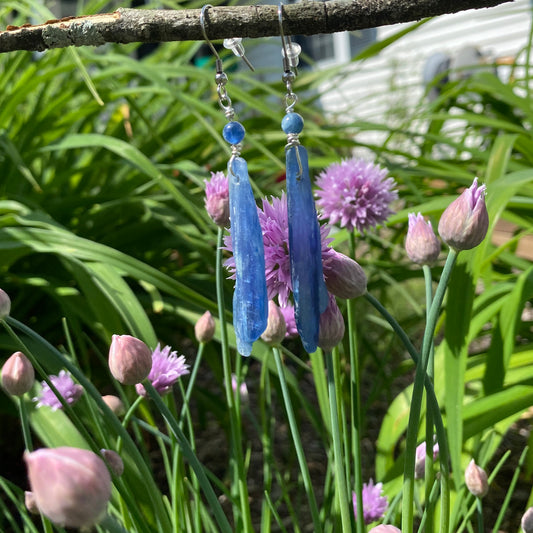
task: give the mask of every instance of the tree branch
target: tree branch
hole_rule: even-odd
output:
[[[38,51],[69,46],[96,46],[108,43],[155,42],[197,40],[204,40],[199,20],[200,10],[151,10],[119,9],[113,13],[74,17],[48,21],[39,25],[8,26],[6,31],[0,32],[0,53],[18,50]],[[351,1],[306,1],[284,6],[283,15],[283,28],[286,35],[309,35],[361,29],[417,20],[427,17],[457,12],[468,9],[490,7],[513,0],[355,0]],[[252,6],[227,6],[213,7],[206,11],[206,28],[209,38],[213,40],[234,37],[257,37],[276,36],[280,34],[276,4]]]

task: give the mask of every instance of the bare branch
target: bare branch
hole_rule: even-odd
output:
[[[203,39],[199,18],[201,10],[150,10],[120,9],[113,13],[67,18],[59,20],[52,20],[40,25],[8,26],[7,30],[0,33],[0,53],[18,50],[38,51],[69,46],[96,46],[109,43],[154,42],[197,40]],[[426,17],[458,12],[466,9],[490,7],[513,0],[355,0],[326,2],[310,1],[284,6],[283,28],[287,35],[310,35],[368,28],[391,24],[418,20]],[[276,36],[280,34],[276,4],[252,6],[223,6],[210,8],[206,13],[206,29],[211,40],[233,37],[257,37]]]

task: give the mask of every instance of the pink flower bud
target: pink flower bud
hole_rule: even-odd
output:
[[[334,296],[330,294],[327,309],[320,315],[318,345],[325,351],[330,351],[344,338],[345,328],[343,317],[339,309]]]
[[[235,374],[232,374],[231,377],[232,388],[233,392],[237,392],[237,386],[239,390],[239,392],[241,403],[247,403],[249,399],[249,395],[246,383],[245,382],[241,382],[240,386],[238,387],[237,377]]]
[[[465,471],[465,483],[469,491],[476,497],[482,498],[488,493],[488,481],[486,472],[481,467],[477,466],[474,460],[472,459]]]
[[[430,220],[426,222],[421,214],[409,213],[408,217],[409,219],[408,230],[405,243],[405,247],[408,257],[415,263],[422,265],[432,265],[438,258],[440,251],[440,244],[432,228]]]
[[[6,292],[4,290],[0,289],[0,319],[3,319],[9,316],[11,309],[11,302],[10,298]]]
[[[151,369],[152,363],[152,352],[144,342],[134,337],[127,335],[113,335],[109,353],[109,365],[112,375],[121,383],[127,385],[133,385],[140,382],[147,377]]]
[[[453,202],[448,207],[441,216],[438,227],[439,233],[444,242],[457,251],[468,250],[473,248],[480,244],[485,237],[488,229],[489,221],[484,197],[486,188],[484,185],[478,187],[477,182],[477,178],[475,178],[473,184],[467,189]]]
[[[38,509],[54,523],[61,526],[77,528],[90,526],[96,523],[104,514],[111,495],[111,480],[109,472],[103,460],[91,451],[68,447],[62,447],[51,449],[40,449],[31,453],[26,453],[24,457],[27,467],[30,484]]]
[[[521,526],[524,532],[525,533],[533,533],[533,507],[529,507],[526,511],[522,517],[521,522]]]
[[[426,445],[425,440],[424,442],[417,446],[415,456],[415,479],[423,479],[425,476]],[[434,443],[432,453],[433,457],[433,461],[437,458],[439,451],[439,447],[438,443]]]
[[[203,343],[209,342],[213,337],[216,329],[216,325],[211,313],[207,310],[197,321],[194,328],[195,332],[195,336],[198,342]]]
[[[33,366],[27,357],[21,352],[15,352],[7,360],[4,364],[1,371],[2,385],[6,392],[15,396],[21,396],[30,390],[34,383],[35,378]]]
[[[112,395],[103,395],[102,399],[116,416],[122,416],[125,412],[125,407],[121,399],[116,396]]]
[[[110,469],[115,475],[120,477],[124,471],[124,464],[119,454],[113,450],[105,449],[101,449],[100,451],[103,457],[107,463]]]
[[[401,530],[396,527],[392,525],[386,525],[382,524],[371,529],[368,533],[401,533]]]
[[[340,298],[346,299],[350,299],[358,297],[364,294],[367,288],[367,279],[363,270],[357,262],[343,254],[338,252],[332,251],[323,262],[323,269],[326,286],[329,292]]]
[[[36,502],[35,499],[33,492],[29,491],[25,491],[25,506],[28,511],[32,514],[38,515],[40,512]]]
[[[205,206],[208,213],[212,220],[220,227],[229,227],[230,223],[229,204],[229,180],[222,172],[212,173],[212,180],[204,180],[206,186],[205,193]]]
[[[277,345],[284,339],[287,332],[287,328],[284,316],[280,308],[271,300],[269,300],[269,308],[267,326],[261,337],[268,345]]]

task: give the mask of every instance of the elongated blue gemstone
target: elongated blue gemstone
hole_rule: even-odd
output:
[[[250,356],[253,342],[266,330],[268,315],[268,309],[263,239],[255,201],[249,178],[246,161],[239,156],[231,159],[228,165],[230,213],[232,245],[236,268],[236,279],[233,300],[233,322],[236,335],[238,352],[244,356]]]
[[[307,150],[302,146],[298,145],[290,147],[286,150],[286,171],[288,206],[289,238],[290,263],[295,309],[295,317],[297,328],[302,340],[304,347],[309,354],[317,349],[320,315],[326,308],[328,304],[328,295],[323,276],[320,231],[311,186],[309,175]],[[297,150],[300,158],[301,168],[298,161]]]

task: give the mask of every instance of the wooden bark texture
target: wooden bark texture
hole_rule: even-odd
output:
[[[119,9],[113,13],[74,17],[48,21],[41,25],[8,26],[5,31],[0,32],[0,54],[17,50],[38,51],[69,46],[96,46],[108,43],[152,42],[203,40],[199,9],[185,10],[155,10]],[[511,0],[355,0],[351,1],[305,1],[283,7],[283,30],[286,35],[310,35],[355,30],[418,20],[427,17],[451,13],[474,8],[488,8]],[[211,40],[235,37],[255,38],[280,35],[277,5],[260,5],[256,6],[230,6],[210,7],[205,13],[206,32]]]

